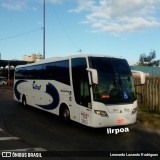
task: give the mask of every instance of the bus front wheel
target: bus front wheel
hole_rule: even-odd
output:
[[[67,106],[62,106],[60,113],[62,118],[67,121],[70,120],[70,112]]]

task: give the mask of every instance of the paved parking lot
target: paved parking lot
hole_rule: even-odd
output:
[[[115,134],[107,134],[107,128],[99,129],[93,129],[74,122],[66,123],[60,119],[60,117],[51,114],[37,109],[32,107],[24,107],[19,103],[14,101],[13,98],[12,87],[5,86],[7,87],[0,87],[0,150],[2,155],[2,151],[9,152],[13,151],[24,152],[36,152],[49,151],[52,153],[56,153],[58,157],[62,156],[63,151],[70,153],[87,154],[86,153],[98,154],[102,152],[102,151],[107,153],[115,151],[116,152],[122,151],[125,152],[129,151],[142,152],[149,151],[156,152],[160,151],[160,141],[157,141],[160,137],[159,135],[152,132],[147,132],[144,130],[139,130],[135,128],[137,127],[127,126],[130,132]],[[106,157],[95,157],[95,159],[101,158],[106,159]],[[74,157],[68,157],[71,159],[77,159]]]

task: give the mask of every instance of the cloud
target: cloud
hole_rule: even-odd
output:
[[[13,0],[15,1],[11,0],[6,0],[1,3],[1,7],[5,8],[5,9],[17,11],[21,11],[27,8],[27,1],[25,0]]]
[[[118,35],[116,34],[121,34],[130,32],[134,32],[143,31],[147,29],[153,28],[160,27],[160,16],[158,16],[158,12],[160,12],[160,0],[46,0],[46,3],[49,3],[54,5],[57,4],[64,4],[66,5],[70,3],[74,3],[74,7],[76,5],[78,6],[70,9],[69,12],[78,14],[82,13],[82,17],[84,14],[84,19],[79,23],[83,24],[88,25],[92,28],[91,32],[108,32]],[[4,8],[10,10],[18,11],[22,11],[31,7],[30,2],[43,3],[43,0],[3,0],[0,5]],[[29,9],[32,9],[33,11],[37,11],[37,8],[33,7]]]
[[[4,1],[0,2],[0,7],[4,8],[8,10],[15,11],[22,11],[27,9],[31,9],[33,11],[37,11],[38,9],[36,7],[32,6],[34,2],[38,4],[39,2],[39,4],[43,4],[44,0],[2,0]],[[66,2],[67,5],[67,2],[71,1],[69,0],[46,0],[46,3],[53,4],[63,4],[61,3]]]
[[[77,0],[78,7],[74,9],[72,9],[68,12],[73,12],[78,13],[85,12],[86,16],[84,20],[85,21],[80,22],[83,24],[87,24],[91,26],[93,30],[91,31],[96,32],[110,32],[114,34],[120,34],[128,32],[134,32],[144,30],[150,28],[159,27],[160,25],[160,20],[158,16],[156,16],[160,10],[160,1],[158,0],[98,0],[100,1],[94,0]]]
[[[77,0],[78,6],[76,9],[72,9],[68,11],[71,12],[75,12],[79,13],[83,11],[88,11],[92,10],[93,6],[95,5],[95,1],[91,0]]]

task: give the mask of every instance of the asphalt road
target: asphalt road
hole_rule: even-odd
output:
[[[56,151],[54,154],[63,158],[61,154],[65,153],[69,154],[73,153],[82,154],[92,153],[87,151],[92,151],[93,155],[102,153],[98,151],[105,151],[102,154],[114,151],[119,152],[117,151],[123,152],[130,151],[143,152],[147,151],[148,152],[154,151],[158,153],[160,150],[160,135],[153,133],[147,132],[144,130],[139,130],[132,126],[127,126],[130,132],[115,134],[107,134],[107,128],[95,129],[89,128],[77,123],[73,122],[66,123],[57,116],[51,114],[31,107],[24,107],[19,103],[13,100],[13,93],[12,89],[8,87],[4,87],[0,86],[0,151],[32,151],[30,152],[39,151]],[[77,159],[79,158],[71,157],[68,159]],[[58,151],[69,151],[67,152],[56,152]],[[87,159],[93,159],[92,157]],[[53,152],[51,152],[52,157]],[[122,127],[125,128],[126,126]]]

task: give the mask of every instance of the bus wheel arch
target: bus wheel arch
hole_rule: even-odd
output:
[[[22,98],[22,102],[23,106],[27,106],[26,96],[23,94]]]
[[[70,111],[68,107],[64,102],[63,104],[61,104],[59,112],[60,117],[61,117],[66,121],[70,120]]]

